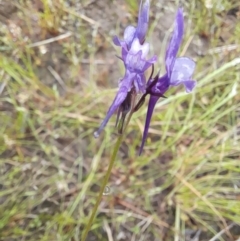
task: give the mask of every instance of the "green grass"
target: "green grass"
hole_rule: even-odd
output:
[[[18,21],[12,17],[12,25],[5,21],[0,28],[0,179],[0,240],[80,240],[83,227],[85,227],[96,199],[101,182],[105,174],[116,137],[113,118],[99,139],[94,139],[92,134],[103,118],[114,96],[116,89],[112,89],[118,79],[112,79],[111,69],[116,63],[117,73],[121,77],[121,66],[116,62],[111,62],[116,52],[112,46],[109,33],[122,32],[121,21],[126,25],[137,17],[137,5],[129,0],[117,5],[116,1],[109,1],[109,6],[114,8],[116,12],[111,13],[105,8],[106,20],[112,13],[116,20],[115,28],[108,32],[99,27],[99,15],[88,15],[89,11],[95,11],[89,1],[82,2],[85,12],[77,11],[75,5],[82,1],[73,1],[71,6],[67,6],[65,1],[42,1],[42,7],[38,9],[29,2],[19,1],[15,15]],[[198,83],[196,90],[191,94],[185,94],[183,88],[171,90],[167,93],[168,98],[158,102],[152,121],[148,138],[142,156],[137,156],[146,113],[146,106],[140,109],[133,117],[128,130],[129,132],[121,148],[108,185],[112,191],[104,197],[87,240],[116,240],[120,237],[124,240],[185,240],[189,230],[194,232],[201,231],[200,240],[209,240],[231,223],[240,224],[240,163],[239,131],[240,111],[239,83],[240,75],[240,49],[237,45],[234,50],[225,50],[226,46],[238,44],[240,38],[239,19],[222,28],[229,9],[239,6],[238,1],[224,0],[220,10],[216,7],[208,10],[202,1],[189,1],[185,7],[186,33],[181,51],[193,57],[198,65],[194,76]],[[166,31],[160,21],[164,15],[175,10],[170,3],[160,7],[156,1],[152,1],[151,25],[148,38],[154,47],[163,47],[158,56],[163,57],[166,42],[159,38],[159,44],[153,36],[160,32],[168,38],[170,31]],[[222,235],[222,240],[237,240],[236,230],[231,229]],[[131,13],[126,18],[118,15],[116,6]],[[204,36],[207,44],[201,47],[199,35]],[[67,32],[72,33],[62,39],[57,38]],[[13,26],[20,31],[11,32]],[[46,43],[46,39],[52,39],[52,43]],[[35,21],[30,14],[35,14]],[[204,54],[198,55],[198,50]]]

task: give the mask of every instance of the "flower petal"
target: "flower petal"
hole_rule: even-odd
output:
[[[111,117],[118,108],[122,103],[125,99],[127,95],[128,91],[125,89],[120,89],[117,94],[114,100],[107,113],[105,118],[102,122],[100,126],[96,132],[94,132],[94,136],[95,138],[99,137],[99,136],[101,132],[104,128],[108,122]]]
[[[157,60],[157,56],[155,54],[153,57],[146,61],[144,67],[143,66],[143,71],[147,70],[148,68],[154,64]]]
[[[188,93],[192,91],[195,87],[197,85],[197,81],[193,80],[187,80],[189,81],[185,81],[185,83],[183,83],[185,86],[186,92]]]
[[[170,81],[166,73],[165,75],[159,78],[158,79],[156,83],[151,89],[152,90],[148,90],[149,93],[155,95],[161,95],[163,96],[168,89],[170,85]],[[150,84],[151,86],[151,83]]]
[[[143,94],[145,93],[146,85],[146,79],[144,74],[137,74],[135,79],[134,81],[134,85],[137,93],[141,93],[140,92]]]
[[[117,36],[114,36],[112,40],[113,40],[113,42],[116,46],[120,46],[124,48],[127,48],[129,50],[131,46],[136,33],[136,29],[135,27],[130,25],[131,26],[126,27],[125,31],[124,32],[124,40],[119,39]]]
[[[100,126],[96,132],[94,132],[94,136],[95,138],[99,137],[99,136],[101,132],[104,128],[108,122],[111,117],[114,113],[119,107],[123,102],[127,96],[128,93],[131,89],[133,81],[135,77],[135,74],[129,74],[127,73],[120,83],[119,85],[120,85],[119,89],[115,98],[107,113],[105,118],[102,122]]]
[[[129,52],[127,54],[124,62],[126,69],[130,71],[131,72],[135,72],[137,69],[137,71],[141,70],[141,67],[143,67],[145,62],[144,60],[141,60],[141,56],[142,52],[141,49],[138,53],[134,54],[133,54]]]
[[[137,74],[141,74],[147,70],[152,64],[156,62],[157,58],[158,57],[154,56],[148,60],[147,61],[144,57],[143,59],[143,52],[142,48],[143,46],[138,49],[141,49],[137,52],[135,54],[135,51],[137,51],[137,47],[136,45],[134,48],[134,41],[132,47],[129,52],[124,48],[122,48],[122,58],[126,69],[131,72],[133,73],[134,72]],[[136,47],[136,49],[134,49],[135,47]],[[138,43],[138,40],[137,41]]]
[[[197,83],[195,80],[187,80],[183,81],[179,81],[177,85],[183,84],[185,87],[186,92],[188,93],[192,92],[192,91],[195,87]]]
[[[137,52],[142,51],[141,57],[144,58],[146,57],[149,51],[150,45],[149,47],[149,43],[144,43],[143,45],[141,44],[140,43],[138,38],[134,38],[134,40],[133,41],[129,52],[134,53],[139,53]]]
[[[141,144],[139,152],[139,156],[141,155],[145,142],[147,138],[149,128],[151,119],[153,112],[155,106],[157,102],[160,97],[152,96],[151,95],[149,100],[148,107],[148,108],[146,117],[144,130]]]
[[[183,11],[181,8],[179,8],[175,19],[175,24],[173,33],[170,41],[168,45],[165,58],[166,70],[169,77],[170,77],[171,73],[174,63],[176,57],[182,40],[184,28],[184,24]]]
[[[176,59],[173,67],[171,76],[170,81],[171,84],[173,85],[177,85],[176,81],[180,81],[187,80],[191,77],[194,71],[196,65],[194,61],[192,59],[185,57],[181,57]]]
[[[144,4],[142,4],[142,0],[141,1],[138,17],[138,22],[136,30],[136,35],[142,45],[145,39],[146,33],[148,28],[149,14],[149,9],[150,5],[149,0],[146,0]]]
[[[120,40],[116,35],[112,37],[114,38],[112,39],[114,44],[117,46],[122,46],[124,42],[125,41]]]
[[[129,52],[126,48],[123,47],[122,50],[121,56],[123,60],[124,64],[127,58],[127,56]]]
[[[124,40],[126,43],[129,50],[130,48],[132,43],[136,32],[136,28],[135,27],[130,25],[130,26],[127,27],[124,32]]]

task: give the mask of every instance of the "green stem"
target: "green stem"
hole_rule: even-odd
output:
[[[85,241],[87,236],[90,229],[95,216],[100,203],[103,195],[103,193],[108,182],[111,172],[113,165],[117,155],[119,149],[122,142],[123,136],[123,134],[119,136],[116,143],[111,157],[109,166],[108,167],[107,172],[104,178],[103,183],[99,192],[99,194],[97,198],[97,200],[95,204],[89,220],[87,225],[82,236],[82,241]]]
[[[84,231],[82,236],[82,240],[80,241],[85,241],[89,231],[90,231],[91,226],[97,212],[97,210],[101,201],[102,197],[110,176],[111,175],[111,171],[115,160],[120,147],[124,136],[126,132],[126,129],[129,123],[133,113],[133,108],[131,112],[130,112],[126,122],[126,124],[122,134],[120,134],[116,142],[112,155],[110,159],[110,163],[108,167],[107,172],[103,180],[103,183],[100,189],[99,194],[97,198],[97,200],[93,208],[90,218]]]

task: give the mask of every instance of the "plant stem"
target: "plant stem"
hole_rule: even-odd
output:
[[[90,229],[95,216],[99,205],[101,201],[103,194],[104,191],[109,179],[113,165],[117,155],[119,149],[122,142],[123,136],[123,134],[121,134],[118,138],[116,143],[111,157],[109,166],[108,167],[107,172],[104,178],[103,183],[100,189],[99,194],[97,198],[97,200],[95,204],[89,220],[87,225],[82,236],[82,241],[85,241],[87,236]]]
[[[120,147],[124,136],[126,132],[127,127],[134,112],[134,108],[133,107],[135,104],[135,97],[132,103],[132,107],[128,117],[126,123],[125,127],[122,133],[119,135],[115,145],[114,148],[113,152],[110,159],[110,163],[107,170],[106,174],[103,180],[103,182],[98,195],[97,200],[93,208],[90,218],[84,231],[82,237],[81,241],[85,241],[92,224],[93,221],[97,212],[97,210],[101,201],[103,194],[104,191],[109,179],[113,165]]]

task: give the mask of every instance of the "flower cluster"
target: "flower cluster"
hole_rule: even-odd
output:
[[[98,137],[100,133],[106,125],[109,120],[116,110],[120,108],[120,110],[125,109],[124,107],[129,104],[124,102],[125,99],[131,99],[131,94],[128,94],[133,91],[137,94],[144,94],[146,90],[146,86],[145,71],[156,62],[157,58],[158,57],[154,56],[148,60],[146,58],[149,51],[149,43],[145,43],[145,37],[148,26],[149,14],[149,1],[146,1],[140,8],[137,27],[129,26],[125,29],[124,34],[124,39],[120,40],[116,35],[113,39],[114,44],[122,48],[121,55],[120,59],[123,61],[125,68],[125,73],[124,77],[120,80],[119,85],[119,89],[114,100],[107,113],[105,118],[101,124],[98,130],[94,133],[95,137]]]
[[[172,86],[176,86],[182,84],[185,86],[186,92],[191,92],[196,85],[196,81],[191,79],[195,68],[195,62],[189,58],[185,57],[176,57],[182,41],[184,29],[184,21],[182,8],[179,8],[176,15],[174,30],[166,51],[165,60],[165,66],[166,72],[162,77],[158,74],[154,77],[150,76],[147,83],[146,82],[145,72],[149,68],[153,66],[157,59],[156,55],[148,59],[147,58],[149,50],[149,43],[145,42],[146,33],[148,28],[149,14],[149,0],[147,0],[143,4],[141,0],[137,27],[129,26],[125,29],[123,41],[115,36],[113,39],[114,44],[121,47],[121,57],[118,57],[123,61],[125,68],[125,74],[119,83],[119,89],[114,100],[98,130],[94,134],[97,138],[113,114],[118,110],[117,119],[117,123],[121,114],[122,123],[131,106],[132,100],[132,96],[140,94],[142,95],[139,101],[136,105],[134,109],[136,111],[141,107],[147,95],[150,95],[143,136],[139,154],[141,154],[147,136],[151,118],[156,104],[160,97],[164,97],[165,92]]]

